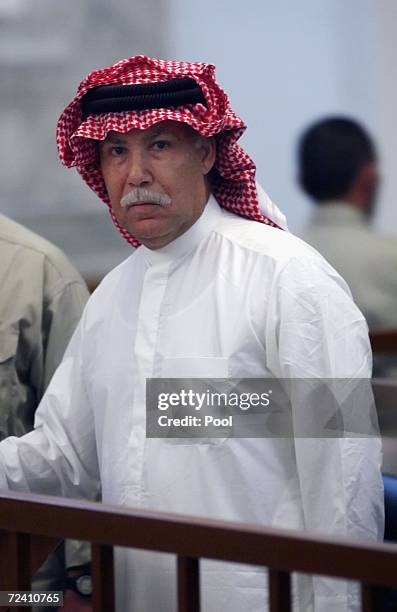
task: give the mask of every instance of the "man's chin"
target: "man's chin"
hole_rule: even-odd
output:
[[[126,228],[131,235],[141,243],[149,248],[160,248],[172,240],[170,238],[166,239],[169,233],[165,227],[163,222],[157,218],[146,218],[137,222],[131,223],[126,223],[124,227]]]

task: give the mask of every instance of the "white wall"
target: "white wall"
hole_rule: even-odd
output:
[[[344,113],[363,121],[380,143],[384,160],[384,171],[391,174],[396,161],[395,133],[390,100],[396,101],[396,72],[397,0],[303,0],[299,3],[288,0],[249,0],[245,2],[201,0],[199,4],[176,0],[169,0],[171,13],[169,20],[172,29],[169,41],[170,53],[173,58],[208,61],[216,64],[218,79],[230,96],[233,107],[249,123],[243,144],[257,163],[259,179],[272,198],[279,203],[288,216],[290,228],[295,231],[302,225],[310,210],[308,202],[295,185],[294,151],[297,136],[308,123],[326,114]],[[390,229],[390,220],[397,220],[393,202],[397,199],[397,186],[394,181],[382,194],[379,215],[384,227]]]
[[[376,77],[374,88],[376,92],[377,109],[377,133],[379,137],[382,166],[384,177],[384,186],[381,196],[381,205],[379,211],[378,226],[390,232],[397,233],[397,120],[396,116],[397,110],[397,0],[381,0],[376,2],[377,8],[375,24],[376,32]]]
[[[60,165],[55,145],[55,126],[60,113],[73,97],[79,82],[90,71],[136,53],[166,55],[165,34],[168,30],[166,0],[75,0],[60,2],[49,0],[0,0],[0,71],[1,93],[0,116],[0,140],[2,144],[2,155],[0,167],[0,211],[51,240],[65,250],[84,275],[101,276],[131,253],[131,248],[114,228],[106,208],[84,183],[74,169],[66,169]]]
[[[379,209],[378,223],[382,229],[397,233],[397,131],[395,117],[397,105],[397,0],[215,0],[73,0],[74,12],[67,3],[55,3],[50,0],[0,0],[0,75],[3,86],[0,110],[0,131],[3,153],[0,169],[0,210],[61,245],[85,274],[98,274],[110,268],[131,251],[109,222],[105,208],[83,183],[75,171],[62,169],[57,160],[54,134],[57,115],[71,98],[78,83],[88,70],[136,53],[158,54],[179,59],[211,61],[217,65],[219,81],[230,94],[233,106],[249,124],[243,143],[257,163],[259,179],[269,193],[287,213],[291,230],[298,231],[310,211],[309,203],[294,184],[294,148],[297,136],[310,121],[329,113],[347,113],[363,121],[378,139],[385,178]]]

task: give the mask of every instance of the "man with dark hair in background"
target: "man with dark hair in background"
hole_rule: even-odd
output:
[[[333,117],[319,121],[307,129],[301,137],[298,147],[298,173],[300,186],[316,205],[311,220],[302,233],[303,239],[316,248],[336,269],[344,278],[350,287],[354,299],[366,318],[370,328],[379,327],[397,327],[397,239],[377,234],[368,224],[374,211],[379,180],[378,162],[374,143],[363,127],[353,120],[343,117]]]

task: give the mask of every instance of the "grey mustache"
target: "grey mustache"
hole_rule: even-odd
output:
[[[122,207],[132,206],[137,203],[147,203],[156,204],[161,206],[165,206],[171,203],[171,199],[168,195],[156,192],[154,192],[144,188],[136,188],[127,193],[121,200],[120,203]]]

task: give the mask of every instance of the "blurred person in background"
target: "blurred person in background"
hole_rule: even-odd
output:
[[[375,145],[367,131],[357,122],[345,117],[329,117],[316,122],[303,133],[298,144],[298,178],[301,188],[311,199],[315,206],[311,219],[302,232],[302,238],[318,250],[344,278],[350,287],[354,300],[364,315],[370,328],[397,328],[397,239],[379,234],[370,226],[375,207],[379,181],[379,170]]]
[[[303,231],[302,237],[319,251],[336,269],[350,286],[354,300],[366,318],[370,329],[381,328],[397,328],[397,239],[382,235],[374,230],[371,223],[375,208],[380,177],[375,144],[365,128],[357,122],[347,117],[329,117],[316,122],[303,133],[298,144],[298,172],[299,182],[304,192],[313,200],[315,207],[310,222]],[[387,428],[383,428],[383,472],[397,476],[397,449],[394,429],[389,420]],[[373,376],[397,377],[397,356],[374,353]],[[385,590],[386,597],[384,605],[378,602],[380,611],[397,610],[397,592]],[[386,481],[389,492],[385,494],[388,501],[389,533],[391,510],[395,506],[391,502],[397,488],[390,476]]]
[[[10,436],[21,436],[33,429],[35,411],[57,367],[61,361],[66,347],[79,320],[88,297],[88,293],[85,283],[63,253],[54,245],[5,216],[0,216],[0,440]],[[50,556],[33,579],[33,588],[41,590],[62,590],[65,585],[65,568],[64,547],[62,543]],[[87,549],[76,542],[67,542],[67,564],[73,566],[72,575],[86,571],[86,565],[89,560]]]

